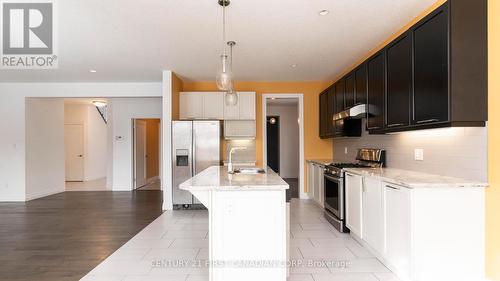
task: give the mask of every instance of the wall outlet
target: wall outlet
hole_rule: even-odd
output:
[[[416,161],[423,161],[424,159],[424,149],[415,149],[414,152],[414,157]]]
[[[344,152],[346,154],[348,154],[348,147],[345,147]]]

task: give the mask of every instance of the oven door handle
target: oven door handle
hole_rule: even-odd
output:
[[[340,183],[340,179],[342,178],[335,177],[325,174],[324,177],[333,181]]]

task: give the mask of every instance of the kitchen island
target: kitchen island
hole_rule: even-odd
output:
[[[227,167],[213,166],[203,171],[180,185],[180,189],[190,191],[209,211],[209,281],[229,281],[262,280],[285,281],[287,277],[287,220],[286,191],[289,187],[287,183],[269,168],[264,173],[248,174],[228,174]]]

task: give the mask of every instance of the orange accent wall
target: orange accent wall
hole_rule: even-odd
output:
[[[267,93],[277,94],[300,93],[304,93],[304,152],[305,160],[317,158],[323,159],[324,158],[328,159],[332,157],[332,140],[323,140],[319,138],[319,93],[329,86],[331,82],[325,81],[318,81],[316,82],[236,82],[235,87],[237,91],[252,91],[256,92],[256,154],[257,165],[261,166],[263,161],[262,122],[262,94]],[[183,91],[218,91],[214,82],[184,82]],[[304,165],[305,178],[307,178],[307,167],[305,162]],[[307,182],[305,179],[305,190],[307,190]]]
[[[490,280],[500,281],[500,179],[500,110],[500,79],[500,0],[488,0],[488,30],[489,52],[488,56],[489,74],[488,96],[489,100],[488,145],[488,171],[490,187],[486,191],[486,267],[487,275]]]
[[[174,73],[172,73],[172,108],[171,106],[172,114],[172,120],[178,120],[179,118],[179,101],[180,93],[183,89],[183,81]]]

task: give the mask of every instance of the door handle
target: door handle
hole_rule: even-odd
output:
[[[396,190],[400,190],[400,187],[390,186],[392,185],[386,185],[386,187],[392,189]]]
[[[77,155],[77,157],[81,157],[80,158],[84,156],[82,155]]]
[[[421,124],[425,123],[436,122],[440,120],[436,119],[429,119],[427,120],[421,120],[416,122],[417,124]]]
[[[388,127],[395,127],[402,126],[405,124],[401,123],[397,123],[399,124],[390,124],[386,126]]]

